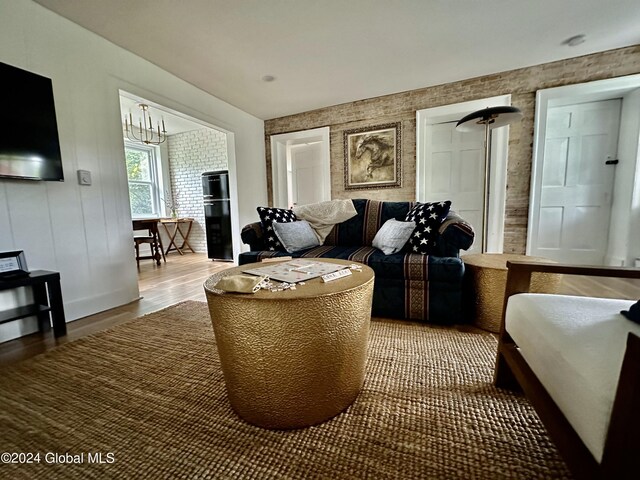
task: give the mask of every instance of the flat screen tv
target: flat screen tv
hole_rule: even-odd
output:
[[[0,128],[0,177],[36,180],[63,181],[63,171],[53,95],[52,83],[51,79],[0,62],[0,103],[3,113]]]

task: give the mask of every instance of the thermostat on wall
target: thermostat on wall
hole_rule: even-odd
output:
[[[78,179],[78,183],[81,185],[91,185],[92,183],[91,176],[91,172],[86,170],[77,170]]]

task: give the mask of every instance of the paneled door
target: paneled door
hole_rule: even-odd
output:
[[[280,208],[289,208],[294,204],[306,204],[331,200],[330,150],[329,127],[323,127],[314,129],[270,136],[273,198],[273,206]]]
[[[291,203],[294,205],[303,205],[315,203],[325,200],[323,188],[323,184],[320,180],[323,174],[323,165],[320,142],[308,144],[294,145],[290,147],[291,173]]]
[[[607,248],[611,212],[620,117],[621,99],[552,107],[548,110],[538,225],[531,254],[573,264],[603,265]]]
[[[453,209],[474,227],[476,234],[476,240],[473,245],[466,253],[480,253],[481,245],[480,236],[483,229],[484,156],[484,132],[470,132],[462,133],[455,130],[456,122],[433,124],[427,130],[426,136],[427,162],[425,162],[425,191],[428,193],[424,201],[439,201],[445,199],[451,200]]]

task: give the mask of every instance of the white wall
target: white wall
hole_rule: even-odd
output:
[[[621,228],[621,234],[613,248],[619,248],[625,261],[625,266],[634,266],[635,259],[640,257],[640,88],[624,96],[621,117],[621,127],[618,157],[620,161],[616,175],[616,194],[614,198],[613,211],[616,216],[624,214],[615,227],[612,222],[612,228]]]
[[[229,169],[237,178],[238,216],[236,223],[241,226],[256,220],[255,206],[266,203],[264,148],[264,122],[200,90],[146,61],[28,0],[0,0],[0,61],[52,78],[63,162],[65,182],[36,182],[0,180],[0,250],[24,249],[30,269],[47,269],[60,271],[67,319],[72,320],[138,299],[137,273],[132,251],[132,235],[120,118],[118,89],[122,89],[227,130],[234,140],[235,151],[230,157]],[[28,332],[31,328],[22,321],[0,325],[0,341]],[[81,188],[76,181],[76,169],[91,170],[94,185]],[[20,300],[21,292],[14,292],[11,298],[0,296],[0,309]]]
[[[634,221],[632,201],[634,189],[640,187],[634,180],[638,166],[638,141],[640,133],[640,88],[622,97],[622,103],[620,127],[618,146],[618,157],[619,163],[616,167],[613,199],[612,204],[610,230],[606,259],[606,264],[618,266],[622,265],[629,266],[634,265],[631,249],[633,245],[633,239],[630,235],[633,230],[634,224],[638,222],[637,213]],[[640,208],[638,203],[635,207],[636,211]]]
[[[182,217],[190,217],[194,219],[189,239],[189,243],[196,252],[207,252],[202,184],[202,172],[228,170],[226,135],[213,129],[207,128],[168,136],[167,142],[168,147],[172,197],[178,202],[178,215]],[[168,245],[163,237],[164,246]],[[177,240],[181,240],[178,234]]]

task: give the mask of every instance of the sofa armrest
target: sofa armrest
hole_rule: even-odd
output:
[[[264,241],[263,236],[263,232],[261,222],[254,222],[243,227],[241,234],[241,238],[244,244],[249,245],[251,251],[261,251],[265,249]]]
[[[455,212],[451,210],[439,228],[439,235],[436,255],[442,256],[459,257],[459,250],[468,250],[474,242],[475,234],[473,227]]]

